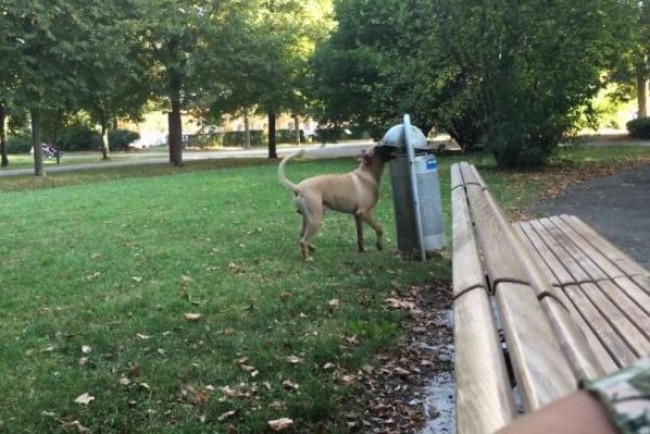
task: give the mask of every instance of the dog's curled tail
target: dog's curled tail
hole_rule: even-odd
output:
[[[278,177],[281,184],[286,188],[296,194],[299,192],[299,187],[295,184],[288,180],[286,176],[284,170],[287,163],[291,159],[303,155],[305,149],[301,149],[284,158],[280,163],[278,167]]]

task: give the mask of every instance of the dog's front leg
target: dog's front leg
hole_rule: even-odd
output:
[[[363,233],[363,222],[361,216],[358,214],[354,214],[356,230],[357,238],[358,251],[360,252],[364,252],[365,250],[364,246]]]
[[[374,220],[370,211],[364,211],[366,212],[361,212],[355,215],[357,222],[357,228],[361,227],[361,223],[362,221],[366,223],[373,228],[376,234],[377,238],[376,242],[376,246],[378,250],[383,250],[383,245],[382,241],[383,233],[383,229],[381,225]],[[357,232],[360,232],[359,228]]]

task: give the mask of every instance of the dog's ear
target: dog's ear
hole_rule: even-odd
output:
[[[366,164],[368,164],[372,159],[372,148],[371,150],[363,149],[360,154],[356,155],[355,159],[361,163]]]

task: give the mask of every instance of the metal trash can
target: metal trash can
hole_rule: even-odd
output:
[[[410,118],[405,114],[405,123],[392,127],[385,135],[382,141],[383,145],[397,147],[397,158],[390,163],[391,178],[398,243],[398,250],[407,253],[419,252],[422,260],[426,260],[426,252],[440,249],[446,245],[445,231],[443,218],[437,162],[434,155],[428,151],[426,138],[422,131],[410,125]]]

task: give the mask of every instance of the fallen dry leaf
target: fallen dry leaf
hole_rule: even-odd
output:
[[[292,427],[294,423],[292,419],[286,418],[283,418],[275,420],[271,420],[267,422],[272,431],[276,431],[277,432],[282,431],[288,429]]]
[[[184,316],[186,320],[191,321],[198,321],[200,318],[201,320],[202,315],[197,313],[185,313]]]
[[[220,422],[222,422],[230,418],[236,414],[236,411],[232,410],[230,411],[228,411],[220,415],[217,419]]]
[[[301,358],[294,355],[287,357],[287,362],[293,365],[296,365],[302,362],[303,361]]]
[[[75,398],[74,402],[82,405],[86,405],[90,404],[94,399],[95,401],[95,397],[87,393],[85,393]]]
[[[298,384],[294,383],[289,380],[285,380],[282,384],[287,390],[298,390],[300,386]]]

